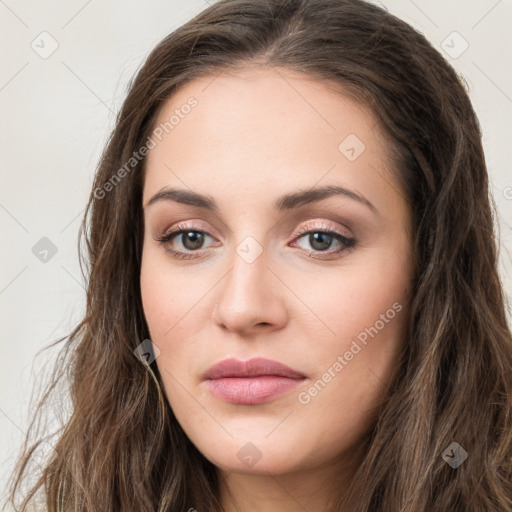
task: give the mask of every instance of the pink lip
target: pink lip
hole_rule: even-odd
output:
[[[303,374],[289,367],[278,362],[262,358],[254,358],[247,361],[240,361],[230,357],[216,364],[203,374],[203,378],[207,383],[212,394],[230,403],[236,404],[253,405],[263,403],[271,400],[282,393],[294,387],[306,378]]]

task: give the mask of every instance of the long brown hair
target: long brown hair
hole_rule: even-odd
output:
[[[143,229],[142,197],[144,158],[126,165],[152,132],[159,107],[180,87],[191,80],[249,64],[287,68],[321,81],[364,102],[373,110],[392,147],[398,181],[413,211],[416,269],[407,343],[389,399],[378,418],[348,494],[341,497],[332,510],[365,512],[512,511],[512,338],[505,311],[505,299],[497,268],[498,249],[494,223],[496,208],[490,192],[479,124],[466,90],[456,72],[420,33],[379,7],[360,0],[219,0],[159,42],[135,77],[100,162],[80,231],[87,253],[80,260],[87,283],[86,316],[70,334],[54,343],[65,342],[45,393],[38,406],[12,480],[10,502],[14,504],[25,476],[30,472],[31,451],[38,445],[27,441],[38,425],[35,419],[50,405],[59,383],[67,382],[71,411],[37,480],[18,506],[24,511],[44,486],[45,510],[167,512],[220,511],[218,470],[192,444],[176,420],[162,392],[162,382],[156,364],[142,364],[133,351],[149,335],[142,308],[139,284]],[[468,458],[457,467],[447,464],[446,450],[465,450]]]

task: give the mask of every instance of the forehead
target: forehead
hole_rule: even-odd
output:
[[[144,201],[161,188],[170,185],[178,185],[215,195],[229,192],[231,183],[240,191],[288,190],[311,186],[323,179],[360,190],[372,188],[382,179],[389,161],[387,149],[388,145],[370,109],[350,96],[334,90],[329,84],[280,68],[249,68],[200,78],[184,85],[164,103],[157,117],[153,139],[156,144],[147,156],[144,195]]]

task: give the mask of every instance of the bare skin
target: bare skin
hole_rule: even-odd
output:
[[[152,340],[161,352],[156,360],[170,405],[185,433],[206,458],[218,467],[222,477],[221,498],[226,512],[326,510],[334,491],[343,492],[354,470],[345,457],[371,428],[384,401],[404,345],[413,270],[411,211],[390,168],[386,142],[369,110],[347,96],[326,89],[323,84],[283,69],[260,68],[198,79],[186,85],[165,103],[156,125],[165,122],[193,96],[198,102],[148,154],[143,196],[145,227],[141,279],[143,305]],[[244,361],[257,356],[279,361],[306,376],[293,388],[262,404],[244,405],[230,403],[213,395],[201,375],[215,363],[231,356]],[[283,195],[329,185],[341,187],[365,198],[361,201],[340,193],[286,210],[274,210],[274,202]],[[218,204],[218,212],[166,199],[148,201],[167,186],[206,195]],[[179,226],[186,231],[163,244],[156,239]],[[185,252],[191,259],[177,259],[168,249]],[[346,239],[328,235],[330,229]],[[204,233],[202,243],[197,241],[198,231]]]

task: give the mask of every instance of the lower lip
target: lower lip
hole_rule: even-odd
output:
[[[296,379],[278,376],[259,376],[257,377],[235,377],[212,379],[207,381],[210,390],[212,394],[225,401],[233,404],[254,405],[270,401],[279,395],[293,388],[305,379]]]

